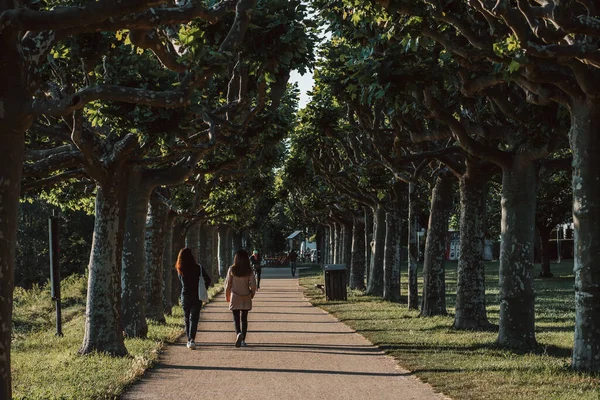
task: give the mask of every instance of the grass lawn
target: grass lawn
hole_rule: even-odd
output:
[[[118,358],[100,354],[81,356],[76,353],[83,342],[84,330],[85,295],[87,283],[85,277],[71,277],[62,282],[61,288],[64,307],[63,314],[63,329],[64,337],[55,337],[53,305],[50,299],[49,287],[35,288],[29,291],[16,289],[13,324],[12,358],[11,363],[13,383],[13,398],[26,400],[78,399],[117,399],[124,389],[142,375],[144,371],[156,362],[164,343],[172,343],[183,334],[183,313],[179,306],[173,307],[173,316],[167,316],[166,324],[149,323],[148,339],[126,339],[125,344],[129,352],[127,357]],[[220,283],[209,289],[210,298],[223,289]]]
[[[306,288],[305,294],[313,304],[331,313],[343,322],[353,328],[396,359],[400,365],[410,370],[423,381],[430,383],[435,389],[455,399],[526,399],[530,400],[567,399],[600,399],[600,377],[576,373],[569,369],[574,333],[574,280],[572,261],[552,265],[553,278],[535,280],[536,300],[536,335],[539,346],[528,353],[517,353],[499,348],[494,344],[498,333],[491,332],[456,331],[452,329],[456,291],[456,262],[446,262],[446,272],[448,317],[420,318],[417,311],[408,311],[405,295],[401,304],[386,302],[374,297],[366,296],[358,291],[350,291],[347,302],[328,302],[314,284],[323,282],[323,274],[317,269],[302,272],[301,285]],[[486,268],[487,294],[486,298],[489,321],[497,325],[499,316],[498,295],[498,263],[487,263]],[[402,294],[407,294],[406,268],[402,270]],[[542,269],[537,265],[536,274]]]

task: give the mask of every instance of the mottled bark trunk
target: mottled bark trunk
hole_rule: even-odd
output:
[[[354,289],[365,290],[365,258],[366,254],[365,243],[365,225],[364,216],[360,213],[354,216],[353,226],[352,245],[350,276],[350,287]]]
[[[165,230],[169,208],[157,195],[155,190],[150,199],[149,207],[146,222],[146,293],[147,297],[146,306],[146,318],[162,323],[166,322],[163,311],[163,261],[165,245]]]
[[[333,264],[334,262],[334,240],[335,232],[334,234],[335,229],[331,223],[329,226],[328,224],[328,240],[327,263],[329,264]]]
[[[177,273],[174,272],[174,266],[175,262],[173,254],[173,225],[177,214],[171,210],[167,215],[167,219],[165,225],[164,242],[163,265],[163,310],[166,315],[171,315],[173,306],[172,297],[172,283],[173,275]]]
[[[192,252],[194,259],[197,263],[199,260],[199,251],[200,229],[201,223],[196,220],[189,228],[187,232],[186,239],[186,245]]]
[[[324,228],[321,226],[317,228],[316,237],[316,244],[317,256],[316,263],[323,264],[324,244],[325,243],[324,236],[325,238],[324,232]]]
[[[372,258],[372,248],[371,243],[373,239],[373,215],[372,210],[368,207],[364,207],[365,225],[365,274],[366,284],[368,287],[368,283],[370,274],[370,269]]]
[[[212,276],[208,261],[208,244],[207,240],[208,232],[208,227],[205,223],[201,223],[199,229],[198,255],[198,262],[206,271],[208,273]]]
[[[123,244],[121,279],[122,295],[122,321],[125,334],[129,337],[146,337],[148,330],[146,319],[145,254],[145,235],[146,219],[150,197],[151,189],[142,183],[141,171],[134,169],[130,176],[128,188],[127,214],[125,224],[125,234]]]
[[[173,234],[173,266],[176,263],[180,250],[185,247],[185,243],[186,231],[183,224],[183,221],[177,219],[174,225]],[[181,283],[178,277],[176,272],[174,271],[172,275],[171,286],[172,284],[171,300],[173,304],[178,304],[180,300],[181,290]]]
[[[401,293],[400,289],[401,241],[401,219],[397,211],[391,211],[386,213],[386,230],[384,256],[384,287],[383,296],[384,300],[396,302],[400,302],[400,297]]]
[[[339,224],[333,222],[332,227],[332,234],[333,238],[332,247],[332,263],[334,264],[338,264],[339,262],[339,257],[340,251],[339,253],[340,233],[340,229]]]
[[[523,157],[515,156],[513,163],[503,168],[502,194],[502,214],[500,264],[500,313],[498,343],[503,346],[515,348],[532,348],[536,343],[534,327],[534,301],[533,258],[536,196],[537,182],[534,162]]]
[[[232,237],[233,239],[233,253],[234,253],[243,248],[242,241],[242,237],[241,233],[235,232]]]
[[[485,295],[485,273],[483,256],[485,237],[485,219],[487,175],[477,162],[468,158],[466,162],[466,172],[460,179],[460,253],[457,272],[457,292],[454,325],[454,329],[488,329],[490,324],[487,318]]]
[[[230,265],[228,262],[229,256],[228,251],[229,251],[227,242],[228,238],[228,230],[227,226],[223,225],[218,225],[218,255],[219,275],[221,278],[225,278],[228,269]]]
[[[432,194],[427,236],[425,248],[425,256],[423,270],[423,290],[422,303],[420,315],[424,316],[447,315],[446,302],[445,273],[445,261],[446,239],[447,235],[449,214],[452,206],[452,180],[450,176],[446,174],[442,174],[437,177]]]
[[[551,271],[550,262],[550,236],[552,228],[542,227],[538,228],[539,236],[541,259],[541,270],[540,277],[545,278],[550,277],[554,277]]]
[[[352,256],[352,234],[353,226],[352,222],[345,222],[342,227],[342,242],[343,240],[342,249],[342,263],[346,265],[346,276],[347,280],[346,284],[349,285],[350,281],[350,272]]]
[[[213,226],[212,229],[213,235],[212,233],[213,243],[212,250],[213,276],[216,278],[220,277],[219,272],[219,264],[218,257],[219,259],[218,253],[219,255],[218,248],[218,230],[216,226]]]
[[[572,365],[575,370],[600,372],[600,268],[597,263],[600,258],[600,174],[600,123],[600,103],[589,100],[582,104],[576,104],[572,111],[572,125],[570,133],[570,141],[573,154],[573,213],[575,241],[574,262],[576,308],[575,333]]]
[[[96,196],[94,232],[89,264],[88,287],[86,310],[85,332],[82,346],[79,351],[82,355],[97,351],[122,356],[127,354],[123,339],[120,310],[121,294],[121,265],[122,233],[118,232],[123,229],[122,218],[122,209],[126,209],[126,197],[119,193],[120,189],[126,193],[126,187],[122,187],[117,176],[113,179],[108,179],[104,187],[99,187]]]
[[[10,360],[13,294],[14,282],[14,265],[21,175],[24,156],[24,134],[31,122],[31,117],[24,112],[31,99],[26,90],[25,73],[26,69],[23,64],[19,38],[16,31],[6,30],[0,32],[0,67],[3,77],[0,81],[0,267],[0,398],[12,399]],[[12,3],[2,2],[0,6],[0,15],[7,7],[12,9]]]
[[[408,199],[409,203],[408,228],[408,308],[412,310],[417,310],[419,306],[418,297],[418,241],[419,221],[418,223],[417,182],[409,182],[409,194]]]
[[[374,243],[372,254],[369,278],[367,285],[367,294],[377,296],[383,296],[383,290],[384,278],[383,278],[385,239],[386,232],[385,217],[385,212],[382,207],[378,205],[373,211],[374,217],[374,231],[373,235]]]

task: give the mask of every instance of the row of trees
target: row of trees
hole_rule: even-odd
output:
[[[184,236],[190,246],[198,248],[199,260],[217,260],[219,275],[231,261],[232,248],[241,246],[242,230],[250,231],[269,210],[263,203],[273,203],[271,169],[281,160],[284,150],[280,142],[293,125],[296,93],[287,90],[290,71],[311,66],[313,35],[304,5],[299,1],[267,0],[235,0],[189,2],[147,1],[74,3],[68,0],[48,3],[0,2],[0,64],[6,77],[0,85],[0,200],[0,398],[11,398],[10,358],[12,299],[19,194],[42,198],[64,208],[80,208],[91,203],[86,200],[93,196],[94,230],[88,269],[89,276],[85,331],[80,354],[98,351],[116,355],[127,354],[122,335],[144,337],[147,333],[146,317],[162,321],[174,294],[169,292],[174,249],[182,248]]]
[[[600,334],[597,325],[599,279],[593,262],[598,256],[598,171],[593,149],[597,148],[595,82],[599,75],[594,47],[599,35],[597,9],[589,2],[540,2],[436,1],[382,1],[364,2],[323,0],[314,2],[334,35],[323,48],[311,102],[302,114],[286,169],[287,180],[299,183],[290,193],[298,213],[326,226],[321,245],[330,261],[351,263],[350,285],[362,289],[366,274],[366,292],[390,300],[399,300],[399,263],[401,243],[408,243],[408,307],[418,309],[416,243],[419,224],[427,228],[423,276],[424,282],[420,311],[423,316],[446,314],[443,264],[446,234],[455,191],[453,181],[458,181],[460,241],[455,329],[488,329],[482,255],[486,233],[486,212],[490,185],[501,186],[500,315],[497,343],[503,346],[528,349],[536,345],[534,322],[533,252],[536,225],[546,244],[551,228],[564,220],[565,210],[555,200],[572,199],[575,231],[575,269],[576,323],[572,365],[575,370],[599,370]],[[562,183],[572,174],[572,191]],[[540,216],[536,222],[536,206],[539,202]]]

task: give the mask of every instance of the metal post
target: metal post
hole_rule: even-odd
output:
[[[51,292],[52,300],[56,302],[56,336],[63,336],[62,330],[61,305],[60,280],[59,255],[59,251],[58,218],[53,210],[53,216],[49,218],[49,240],[50,262],[50,274]]]

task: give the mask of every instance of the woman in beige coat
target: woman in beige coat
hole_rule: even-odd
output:
[[[229,308],[232,312],[237,336],[235,343],[235,347],[246,346],[245,337],[246,337],[248,322],[248,313],[252,308],[252,301],[257,288],[256,281],[250,263],[248,251],[241,249],[236,252],[233,265],[228,270],[225,285],[225,289],[226,299],[229,303]]]

